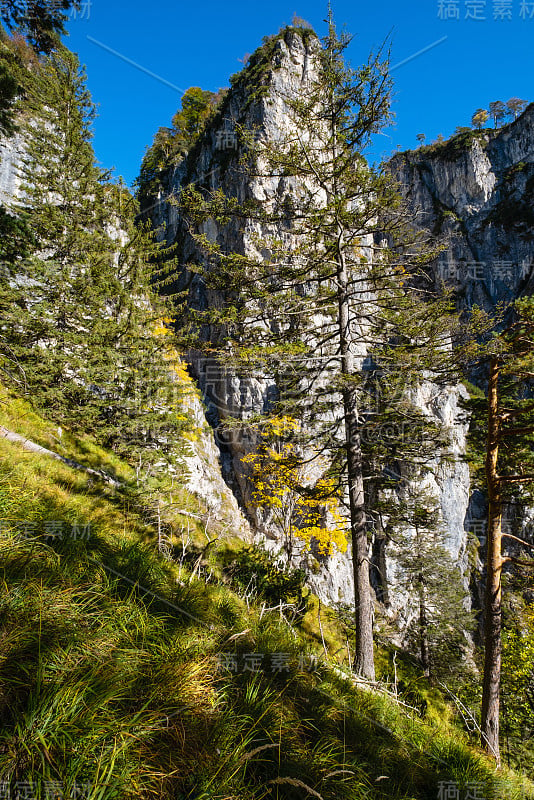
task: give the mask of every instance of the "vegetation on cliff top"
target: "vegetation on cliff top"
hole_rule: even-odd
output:
[[[165,177],[169,169],[185,160],[194,161],[196,149],[195,145],[199,144],[206,129],[210,126],[217,126],[223,117],[229,100],[229,90],[224,88],[214,92],[191,86],[183,95],[181,107],[173,117],[171,127],[161,127],[155,134],[152,145],[148,147],[143,158],[139,176],[136,180],[138,196],[142,204],[156,194],[160,184],[165,182]],[[277,42],[293,34],[299,35],[305,43],[313,38],[317,39],[315,32],[303,21],[295,19],[294,24],[281,29],[278,34],[264,37],[262,45],[251,55],[245,58],[245,66],[240,72],[230,76],[231,92],[240,92],[243,96],[242,111],[265,95],[269,86],[268,78],[273,66],[273,57]]]

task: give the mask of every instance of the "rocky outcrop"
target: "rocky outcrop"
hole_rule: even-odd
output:
[[[10,206],[14,200],[20,199],[21,193],[20,187],[21,183],[20,169],[24,155],[23,142],[22,136],[18,133],[9,138],[0,138],[0,204]]]
[[[235,127],[241,126],[275,140],[288,125],[286,97],[297,97],[302,85],[315,73],[319,43],[313,32],[290,30],[267,42],[261,52],[255,54],[226,97],[218,114],[186,159],[163,174],[158,193],[145,208],[156,226],[164,227],[167,244],[176,244],[181,264],[203,258],[181,219],[174,199],[188,182],[210,190],[219,189],[240,201],[255,197],[267,206],[276,194],[295,191],[294,179],[285,177],[270,178],[246,176],[240,166]],[[207,359],[192,351],[188,361],[206,404],[207,418],[214,428],[230,416],[245,419],[253,414],[267,410],[277,391],[274,381],[267,375],[239,376],[221,360]],[[433,468],[430,488],[439,500],[449,549],[455,559],[464,563],[467,537],[464,527],[469,495],[469,475],[467,465],[460,460],[455,463],[441,463],[438,454]],[[272,527],[262,525],[249,496],[249,482],[241,458],[254,447],[254,442],[239,433],[218,441],[223,475],[255,526],[257,536],[264,539],[269,549],[279,550],[281,541]],[[323,601],[331,602],[353,602],[352,571],[349,554],[339,552],[328,558],[315,559],[302,550],[293,556],[294,562],[307,569],[310,585]],[[426,414],[451,430],[452,453],[458,455],[464,452],[466,429],[458,404],[461,388],[440,389],[428,383],[421,387],[418,402]],[[255,234],[262,232],[257,224],[249,220],[239,229],[230,225],[222,226],[211,220],[202,225],[202,232],[228,252],[257,254]],[[188,282],[190,302],[198,308],[218,308],[223,301],[222,295],[207,290],[198,276],[184,269],[174,288],[183,288]],[[214,332],[208,329],[205,333],[207,339],[214,342]],[[387,576],[393,581],[395,571],[390,569]],[[406,174],[406,183],[414,177]],[[395,603],[395,591],[389,597]]]
[[[454,289],[459,307],[467,310],[475,304],[491,312],[500,303],[534,293],[534,104],[530,104],[517,120],[496,131],[490,130],[465,132],[445,142],[398,154],[388,164],[398,179],[420,225],[442,235],[447,248],[433,267],[436,284],[443,282]],[[463,527],[472,531],[484,546],[487,505],[478,491],[471,496]],[[513,518],[513,533],[532,541],[531,511],[527,511],[526,519]],[[485,374],[477,372],[470,378],[484,387]]]
[[[213,428],[208,423],[206,417],[206,408],[202,401],[199,391],[188,377],[184,382],[187,387],[182,392],[181,402],[189,414],[193,424],[189,440],[189,452],[183,457],[188,475],[185,487],[199,499],[206,510],[208,520],[217,522],[221,529],[233,536],[237,536],[247,540],[252,540],[252,533],[248,522],[237,502],[236,497],[223,477],[223,467],[221,450],[217,445]]]
[[[284,96],[297,96],[302,83],[309,79],[316,66],[315,57],[319,43],[312,31],[290,31],[283,37],[275,37],[265,45],[260,56],[253,56],[247,69],[242,72],[226,97],[217,116],[185,160],[167,172],[160,187],[159,195],[145,212],[150,212],[155,227],[163,227],[167,244],[177,243],[180,262],[184,264],[203,258],[183,224],[173,200],[188,182],[209,190],[219,189],[242,202],[254,198],[266,204],[279,192],[289,192],[294,178],[246,178],[240,164],[236,130],[239,125],[270,138],[276,138],[288,122]],[[207,408],[207,418],[215,428],[221,420],[232,418],[246,419],[254,414],[266,411],[277,392],[274,380],[267,375],[242,376],[224,366],[223,359],[207,359],[191,351],[188,359]],[[253,509],[248,500],[249,487],[241,459],[251,448],[251,443],[241,431],[219,439],[224,476],[245,508]],[[221,226],[210,220],[201,225],[201,232],[228,252],[256,254],[255,236],[262,231],[258,224],[249,219],[240,230],[231,225]],[[224,300],[220,294],[206,290],[202,279],[184,269],[179,280],[179,289],[188,283],[190,302],[198,308],[219,307]],[[204,336],[216,345],[216,333],[208,328]]]
[[[461,306],[469,307],[475,304],[490,310],[500,301],[532,293],[534,287],[534,107],[532,103],[516,121],[497,131],[474,131],[461,134],[446,142],[395,155],[389,166],[398,178],[422,225],[444,236],[447,246],[436,266],[436,278],[454,287]]]

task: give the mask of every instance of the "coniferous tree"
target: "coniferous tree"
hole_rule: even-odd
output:
[[[106,218],[104,197],[103,174],[96,166],[92,149],[90,127],[95,111],[76,57],[64,49],[49,57],[26,81],[24,106],[26,117],[24,132],[26,154],[22,171],[24,197],[21,212],[27,215],[36,243],[34,253],[17,266],[16,286],[19,294],[19,318],[12,321],[18,336],[17,345],[26,367],[32,393],[44,408],[53,409],[59,421],[85,428],[95,424],[99,402],[97,395],[91,389],[91,366],[86,353],[92,351],[93,321],[105,312],[106,299],[120,290],[113,263],[113,243],[105,228]]]
[[[20,88],[15,73],[15,64],[16,58],[12,48],[7,45],[7,37],[0,36],[0,133],[5,136],[9,136],[13,134],[15,127],[13,117],[13,107]],[[6,42],[1,40],[6,38]]]
[[[489,111],[494,121],[495,128],[497,128],[499,123],[506,117],[507,113],[507,109],[505,104],[501,101],[494,101],[489,104]]]
[[[101,346],[104,358],[97,386],[105,394],[106,406],[100,422],[105,442],[131,460],[153,463],[162,458],[175,464],[176,458],[188,449],[179,441],[182,431],[189,428],[190,422],[185,406],[190,389],[183,379],[183,367],[174,343],[168,307],[156,292],[158,267],[163,259],[168,270],[171,253],[168,248],[162,248],[149,224],[138,219],[139,205],[122,183],[106,187],[107,204],[115,242],[114,264],[120,290],[108,307],[110,315],[101,320]],[[121,245],[117,249],[117,236]]]
[[[239,354],[251,365],[275,377],[280,394],[276,412],[300,418],[316,451],[330,451],[342,487],[348,499],[354,573],[356,629],[355,670],[373,679],[372,599],[369,582],[369,544],[366,524],[362,435],[367,416],[361,394],[363,378],[360,369],[365,356],[380,348],[380,366],[396,377],[397,407],[407,407],[406,388],[419,381],[424,370],[437,372],[449,357],[450,321],[446,305],[430,302],[429,281],[425,268],[439,249],[412,230],[410,213],[405,208],[392,178],[379,169],[369,167],[362,154],[374,134],[388,122],[390,83],[386,62],[376,55],[358,71],[346,67],[343,54],[349,40],[337,36],[332,20],[323,47],[315,47],[320,70],[295,96],[283,97],[288,112],[287,127],[274,142],[257,132],[242,132],[249,174],[280,182],[278,191],[267,205],[251,201],[245,204],[221,192],[190,186],[181,195],[180,204],[205,260],[191,265],[209,289],[225,293],[226,305],[223,309],[182,308],[181,324],[186,332],[190,320],[189,343],[199,347],[209,324],[215,342],[239,370]],[[255,246],[258,257],[225,251],[204,232],[202,225],[209,217],[227,225],[241,225],[247,217],[261,226]],[[248,69],[258,69],[258,56]]]
[[[508,112],[512,115],[514,120],[524,111],[528,104],[527,101],[521,99],[516,97],[511,97],[506,103],[506,108]]]
[[[516,301],[506,311],[509,321],[503,324],[501,314],[490,339],[480,345],[480,360],[488,372],[487,397],[473,399],[471,406],[471,437],[476,451],[478,443],[479,461],[475,461],[481,486],[488,492],[487,548],[484,606],[484,672],[481,719],[482,746],[500,763],[499,722],[502,643],[502,571],[505,564],[516,563],[534,566],[534,561],[525,561],[503,554],[503,539],[514,538],[532,552],[532,546],[503,530],[503,515],[505,504],[514,500],[524,505],[532,498],[534,482],[534,403],[532,399],[532,380],[534,376],[534,299],[530,297]]]
[[[0,0],[0,16],[4,24],[9,30],[18,32],[25,36],[36,52],[48,54],[60,45],[60,36],[65,33],[65,23],[67,19],[67,13],[71,8],[80,10],[80,0]]]
[[[18,129],[16,117],[17,100],[22,90],[22,76],[27,74],[29,69],[37,64],[37,58],[21,36],[9,37],[0,30],[0,135],[8,144]],[[0,258],[5,270],[11,269],[16,261],[28,254],[31,239],[24,216],[15,214],[9,205],[0,204]]]
[[[65,372],[67,361],[75,369],[76,355],[73,346],[67,357],[68,340],[72,337],[84,299],[80,281],[84,280],[84,259],[87,252],[97,253],[108,249],[101,225],[94,226],[92,197],[99,189],[100,172],[95,168],[90,143],[89,123],[94,111],[74,57],[66,52],[44,61],[37,69],[21,73],[26,121],[24,128],[26,155],[22,172],[24,203],[18,210],[19,219],[27,219],[35,242],[33,252],[17,262],[16,268],[4,274],[4,294],[11,298],[11,315],[7,317],[4,332],[10,329],[11,345],[28,374],[49,389],[43,405],[50,406],[59,401],[58,377]],[[80,293],[79,300],[65,288],[74,285]]]
[[[468,642],[464,634],[472,627],[472,618],[466,609],[467,595],[459,569],[445,545],[445,536],[436,500],[429,491],[423,488],[425,475],[421,472],[407,480],[406,474],[398,480],[394,492],[383,504],[383,512],[387,517],[386,529],[395,545],[395,559],[399,568],[397,572],[398,584],[409,596],[408,607],[416,610],[405,632],[408,645],[419,658],[426,676],[433,678],[450,678],[460,666]]]
[[[135,462],[140,453],[150,453],[153,461],[175,449],[176,436],[186,423],[180,404],[177,378],[162,317],[166,314],[160,301],[157,305],[149,283],[153,263],[160,249],[145,226],[135,227],[137,204],[122,185],[112,186],[95,163],[90,126],[95,111],[76,56],[63,48],[46,59],[27,78],[24,103],[25,125],[24,197],[18,212],[26,220],[35,244],[31,252],[3,274],[2,301],[5,308],[3,334],[23,374],[27,392],[36,406],[63,426],[94,433],[100,441]]]

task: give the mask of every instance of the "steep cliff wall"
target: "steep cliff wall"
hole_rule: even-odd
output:
[[[443,234],[449,243],[436,266],[436,275],[455,288],[461,304],[466,307],[476,304],[490,309],[500,301],[534,291],[534,104],[531,104],[516,121],[497,131],[481,131],[461,134],[442,144],[424,147],[395,156],[390,163],[414,206],[421,224]]]
[[[261,51],[253,56],[247,69],[240,75],[227,96],[220,111],[186,159],[163,174],[158,193],[146,208],[156,226],[163,226],[168,245],[175,242],[180,263],[202,258],[173,201],[184,185],[191,182],[208,189],[222,189],[225,194],[239,199],[256,198],[267,204],[278,193],[286,194],[296,190],[294,179],[285,177],[271,178],[246,176],[241,168],[235,131],[238,124],[275,140],[289,123],[285,99],[289,95],[297,98],[301,86],[315,74],[319,42],[311,32],[290,30],[267,43]],[[217,360],[209,360],[191,352],[189,358],[192,372],[204,396],[209,421],[215,426],[227,417],[246,418],[254,413],[265,411],[276,394],[275,382],[266,375],[240,376]],[[439,499],[449,548],[455,559],[464,561],[467,539],[464,525],[469,493],[469,475],[467,465],[459,461],[454,465],[442,463],[437,455],[429,487]],[[224,476],[260,535],[267,536],[267,547],[278,549],[282,543],[275,530],[258,517],[250,497],[250,485],[241,459],[255,444],[238,435],[219,441]],[[308,569],[310,586],[327,602],[353,602],[352,568],[348,554],[338,553],[320,563],[313,559],[313,569],[305,552],[295,555],[295,561]],[[456,456],[464,451],[466,430],[458,408],[459,387],[441,390],[431,384],[424,384],[417,401],[427,414],[452,431],[451,450]],[[260,232],[258,225],[249,220],[240,228],[224,227],[211,220],[201,227],[207,237],[229,252],[256,254],[255,234]],[[200,308],[219,307],[223,300],[222,295],[206,290],[200,278],[184,270],[177,284],[183,286],[190,279],[190,302]],[[390,595],[394,605],[403,602],[393,591]],[[394,570],[388,569],[389,580],[394,578]],[[213,341],[213,332],[207,331],[205,335]]]
[[[21,177],[19,172],[24,154],[23,145],[23,140],[21,134],[16,134],[9,138],[4,137],[0,138],[0,204],[8,206],[15,200],[20,199],[20,191]]]
[[[260,57],[254,57],[249,66],[240,76],[227,96],[219,113],[187,158],[164,176],[159,195],[150,210],[155,227],[164,226],[167,244],[177,243],[180,263],[203,258],[181,219],[172,198],[179,195],[182,186],[188,183],[207,189],[222,189],[226,195],[237,198],[241,202],[253,197],[267,203],[278,192],[287,192],[292,179],[250,178],[244,174],[239,162],[236,126],[262,131],[267,137],[275,138],[286,123],[287,114],[283,97],[287,93],[297,95],[302,82],[306,81],[314,67],[314,53],[319,45],[316,37],[290,32],[283,38],[279,38],[264,47]],[[220,360],[208,360],[190,352],[189,357],[191,368],[205,399],[209,421],[215,426],[224,418],[233,417],[244,419],[256,413],[265,411],[276,395],[276,386],[269,376],[239,376],[224,367]],[[211,219],[200,227],[210,240],[216,241],[226,252],[255,254],[255,235],[261,232],[259,225],[249,219],[240,227],[218,225]],[[249,489],[240,459],[250,448],[250,444],[238,435],[219,441],[223,460],[223,472],[243,504],[247,506]],[[190,302],[200,308],[219,307],[224,300],[219,293],[207,291],[199,277],[184,270],[181,277],[181,285],[190,280]],[[214,330],[208,330],[205,335],[216,344]]]
[[[534,104],[531,104],[518,119],[498,130],[473,131],[461,134],[444,143],[424,147],[396,155],[389,165],[403,186],[403,192],[412,204],[415,218],[420,224],[444,236],[447,246],[435,266],[435,278],[454,288],[460,309],[476,305],[491,311],[501,302],[534,293]],[[484,543],[486,504],[478,491],[471,496],[465,527],[471,529]],[[534,529],[531,511],[519,518],[510,511],[509,522],[517,534],[533,541]],[[477,374],[472,380],[484,382],[484,374]]]

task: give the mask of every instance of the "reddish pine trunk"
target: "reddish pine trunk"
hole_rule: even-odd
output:
[[[500,421],[498,415],[498,389],[499,367],[497,359],[492,359],[490,366],[490,374],[488,394],[488,436],[486,462],[486,475],[488,488],[489,504],[487,542],[487,558],[484,615],[484,633],[485,653],[481,721],[481,743],[488,753],[494,757],[500,766],[499,733],[499,723],[501,656],[501,602],[502,538],[502,503],[501,486],[498,474],[498,460],[500,429]]]

